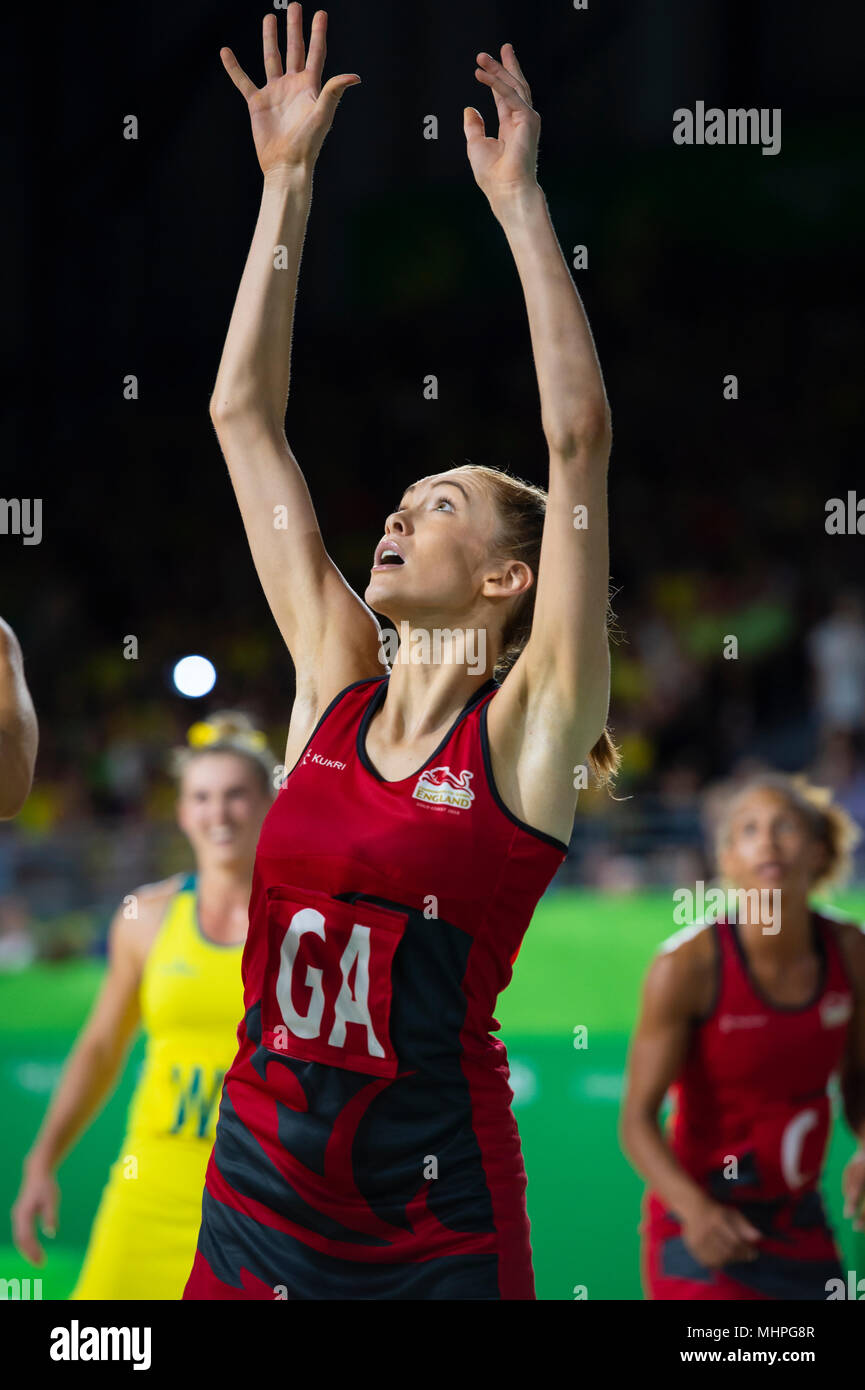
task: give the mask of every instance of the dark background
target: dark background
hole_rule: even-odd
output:
[[[319,161],[301,271],[286,433],[307,475],[329,551],[361,594],[384,519],[409,481],[470,459],[545,482],[546,455],[522,292],[506,241],[469,169],[461,108],[475,104],[495,133],[493,97],[473,76],[476,52],[513,41],[542,119],[538,177],[569,264],[575,244],[588,245],[589,269],[573,272],[595,335],[615,423],[610,488],[614,604],[624,637],[615,650],[611,725],[624,750],[625,809],[591,800],[574,838],[580,872],[662,881],[699,840],[696,796],[711,779],[759,763],[813,770],[865,820],[862,725],[836,729],[816,704],[808,634],[863,577],[863,537],[825,534],[826,499],[865,485],[861,456],[861,309],[854,290],[863,241],[861,55],[850,5],[769,0],[592,0],[584,13],[561,3],[353,4],[332,0],[325,76],[357,70],[363,85],[345,93]],[[152,824],[170,823],[170,789],[161,777],[165,748],[205,711],[238,704],[264,724],[280,757],[292,699],[293,671],[258,584],[207,405],[257,211],[261,181],[244,104],[218,59],[225,43],[260,86],[262,4],[187,3],[39,12],[9,28],[5,53],[7,170],[4,496],[43,498],[42,544],[0,534],[0,610],[19,634],[42,729],[37,785],[20,824],[2,829],[26,883],[22,846],[71,844],[84,829],[123,830],[131,847],[103,882],[124,892]],[[671,139],[674,109],[705,105],[782,108],[782,151],[772,158],[755,147],[677,147]],[[172,661],[193,650],[212,657],[221,679],[206,701],[183,701],[167,684]],[[93,899],[94,866],[76,886],[66,871],[56,901]],[[739,635],[739,660],[722,659],[723,635]],[[739,400],[722,399],[724,374],[739,376]],[[126,374],[138,375],[140,399],[122,399]],[[426,374],[439,376],[439,400],[422,398]],[[122,659],[126,635],[138,636],[139,660]],[[438,116],[439,140],[422,138],[426,115]],[[139,139],[122,138],[126,115],[138,116]]]

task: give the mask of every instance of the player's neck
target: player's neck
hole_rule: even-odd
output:
[[[410,744],[423,740],[450,725],[477,691],[489,681],[491,672],[481,666],[476,670],[466,665],[400,662],[396,661],[391,671],[386,697],[376,717],[378,738],[391,745]]]
[[[221,918],[230,916],[236,908],[247,911],[251,885],[253,861],[248,866],[216,865],[199,865],[197,872],[197,893],[202,912]]]
[[[738,929],[744,945],[751,956],[778,961],[798,958],[808,951],[812,940],[811,909],[807,899],[785,897],[780,901],[780,910],[772,914],[771,920],[766,920],[763,914],[745,909],[739,919]]]

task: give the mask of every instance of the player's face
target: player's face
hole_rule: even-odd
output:
[[[814,839],[805,820],[779,791],[769,788],[755,788],[736,804],[728,826],[725,846],[719,857],[723,876],[732,885],[746,889],[780,889],[791,895],[806,899],[812,883],[822,866],[825,851],[818,841]]]
[[[501,567],[490,562],[490,551],[498,524],[493,502],[481,484],[468,474],[451,472],[426,477],[405,490],[398,507],[387,519],[383,536],[376,548],[365,598],[370,607],[388,617],[396,626],[404,619],[418,626],[472,626],[478,622],[482,596],[492,594]],[[387,556],[391,547],[396,555]]]
[[[177,810],[178,823],[190,841],[200,867],[207,865],[229,868],[246,866],[253,860],[262,822],[270,804],[256,770],[247,758],[228,752],[201,755],[191,760],[183,772]]]

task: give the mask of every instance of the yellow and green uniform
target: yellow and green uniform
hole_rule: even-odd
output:
[[[126,1134],[104,1190],[73,1299],[180,1299],[193,1262],[200,1223],[205,1170],[213,1143],[223,1078],[237,1051],[237,1027],[243,1011],[241,972],[242,943],[223,946],[204,937],[198,921],[196,877],[189,875],[171,901],[147,959],[141,981],[141,1017],[147,1040],[143,1069],[130,1106]]]

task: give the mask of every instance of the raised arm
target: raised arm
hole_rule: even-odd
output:
[[[585,761],[604,731],[609,703],[607,466],[611,445],[610,413],[596,351],[583,307],[562,253],[535,170],[541,118],[531,105],[531,91],[510,44],[503,46],[501,63],[485,53],[478,55],[477,79],[492,90],[499,118],[498,138],[485,137],[482,117],[471,107],[463,113],[468,155],[475,176],[508,240],[523,287],[540,398],[541,420],[549,451],[548,498],[531,635],[508,677],[489,715],[490,738],[500,747],[498,776],[507,781],[509,765],[516,769],[510,791],[528,822],[543,830],[571,823],[576,800],[572,769]]]
[[[38,741],[38,725],[32,699],[25,679],[20,645],[10,626],[0,618],[0,819],[9,819],[17,814],[27,797],[32,784]]]
[[[378,655],[380,635],[374,615],[351,589],[326,552],[307,485],[285,435],[284,420],[289,389],[291,339],[302,244],[311,201],[314,166],[344,89],[361,81],[356,74],[340,74],[321,87],[327,20],[324,10],[314,13],[308,55],[304,54],[301,5],[288,6],[285,66],[278,48],[276,15],[268,15],[262,20],[266,85],[258,90],[227,47],[220,51],[224,66],[248,104],[255,147],[264,179],[259,215],[232,314],[210,406],[210,414],[227,464],[260,581],[297,670],[297,706],[308,707],[308,715],[350,681],[383,672]]]

